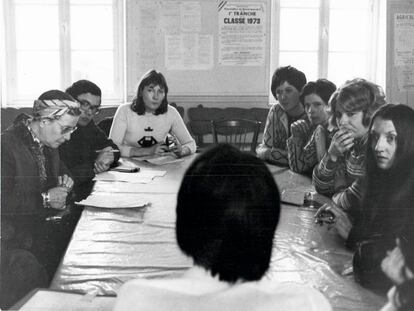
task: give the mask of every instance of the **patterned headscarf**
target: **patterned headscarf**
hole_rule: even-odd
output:
[[[33,115],[43,117],[54,118],[59,117],[63,115],[70,109],[75,109],[80,107],[80,104],[76,102],[68,100],[52,99],[54,100],[35,100],[33,107]]]

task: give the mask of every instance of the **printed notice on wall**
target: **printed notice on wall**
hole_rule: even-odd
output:
[[[265,29],[266,21],[266,4],[257,2],[231,1],[222,1],[218,3],[218,28],[219,34],[218,45],[218,65],[225,66],[263,66],[265,61],[265,51],[266,33]]]
[[[394,15],[394,36],[395,40],[394,45],[394,49],[395,53],[394,58],[394,66],[414,66],[414,14],[398,13]]]
[[[398,88],[401,91],[413,91],[414,89],[414,66],[400,66],[396,67],[397,78]]]
[[[188,34],[166,35],[165,38],[165,65],[168,70],[207,70],[212,68],[213,64],[213,35],[204,35],[193,33],[186,33]]]

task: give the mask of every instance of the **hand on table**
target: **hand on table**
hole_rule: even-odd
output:
[[[111,151],[114,150],[111,146],[110,146],[103,148],[99,153],[95,161],[94,166],[94,171],[96,174],[99,173],[106,171],[110,168],[110,166],[114,161],[114,153]]]
[[[180,158],[181,157],[187,155],[191,153],[188,147],[187,146],[183,146],[176,137],[173,137],[172,143],[172,147],[170,147],[170,151],[174,153],[176,156]]]
[[[318,219],[326,213],[332,213],[334,217],[332,221],[328,225],[328,229],[335,228],[338,233],[342,238],[347,239],[350,231],[352,227],[352,224],[347,213],[342,210],[342,209],[332,202],[333,203],[328,203],[321,206],[318,210],[314,216],[316,220]]]
[[[110,165],[113,163],[114,159],[114,155],[113,151],[114,149],[110,146],[103,148],[99,153],[95,161],[109,166]]]
[[[344,153],[352,148],[354,144],[354,139],[351,132],[341,129],[334,134],[334,135],[331,142],[328,152],[332,160],[336,162],[337,158],[343,156]]]
[[[154,153],[157,155],[164,155],[169,152],[170,152],[170,151],[167,145],[163,143],[158,144],[154,145],[155,146],[150,148],[154,148]]]
[[[183,147],[176,137],[172,136],[173,137],[168,140],[167,139],[168,144],[158,144],[155,151],[155,154],[162,155],[164,155],[169,153],[173,153],[176,157],[181,157],[187,154],[186,151],[186,147]]]

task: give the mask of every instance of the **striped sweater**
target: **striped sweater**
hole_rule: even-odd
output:
[[[258,157],[268,162],[280,165],[287,166],[289,165],[288,160],[288,156],[286,142],[290,134],[290,126],[287,113],[286,113],[278,102],[270,108],[267,118],[263,136],[262,143],[257,147],[256,152]],[[291,121],[293,122],[300,119],[306,119],[307,117],[305,112]]]
[[[327,152],[318,165],[313,169],[313,183],[317,192],[330,197],[334,195],[334,200],[341,203],[346,210],[350,203],[349,195],[355,196],[360,198],[360,187],[357,183],[353,184],[357,179],[362,177],[365,173],[365,152],[367,140],[367,135],[366,135],[354,144],[354,148],[346,153],[343,157],[339,158],[336,162],[331,161]]]
[[[303,133],[303,137],[295,137],[292,135],[287,141],[287,145],[289,166],[292,171],[299,173],[308,173],[311,175],[314,167],[322,158],[331,142],[334,132],[330,125],[327,123],[318,125],[313,132],[310,125],[308,133]]]

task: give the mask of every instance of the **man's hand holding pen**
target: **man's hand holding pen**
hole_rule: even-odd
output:
[[[110,168],[110,166],[114,161],[114,152],[119,152],[119,150],[116,150],[109,146],[107,147],[106,147],[101,150],[97,150],[98,154],[94,164],[94,170],[95,174],[100,173],[106,171]]]

